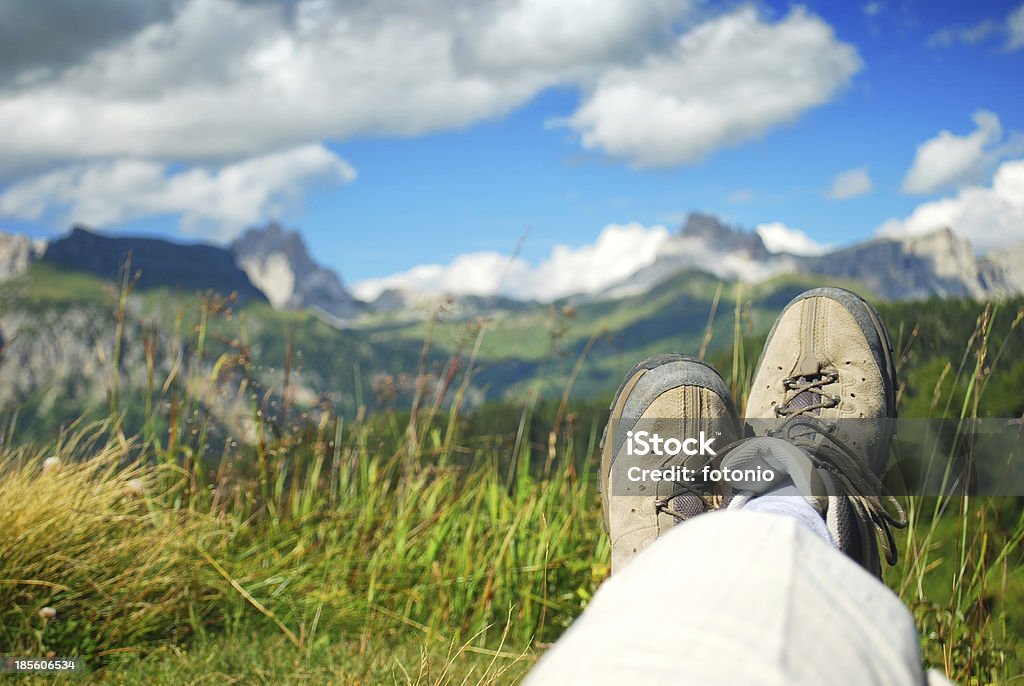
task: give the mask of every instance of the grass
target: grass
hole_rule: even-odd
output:
[[[0,426],[0,615],[0,652],[7,655],[80,655],[97,683],[508,683],[516,681],[582,610],[608,572],[609,547],[601,525],[594,464],[603,415],[565,395],[552,405],[529,399],[500,407],[501,430],[464,411],[487,326],[483,325],[455,345],[440,384],[420,385],[407,411],[358,412],[346,418],[327,404],[302,405],[289,394],[290,346],[269,363],[284,369],[279,388],[262,383],[242,323],[226,324],[224,302],[202,299],[184,356],[166,367],[152,359],[153,379],[142,395],[128,388],[110,394],[109,414],[97,424],[73,424],[56,439],[19,445],[12,421]],[[1004,683],[1024,671],[1021,553],[1024,513],[1018,500],[971,497],[910,499],[910,526],[900,534],[901,560],[884,579],[908,604],[920,627],[924,659],[961,683]],[[989,307],[933,391],[934,411],[964,417],[984,415],[989,381],[999,372],[999,346],[1017,332],[1021,313],[1008,325]],[[754,362],[745,295],[737,290],[724,296],[718,310],[734,317],[708,331],[718,340],[733,337],[722,366],[738,397],[744,396]],[[218,425],[197,388],[229,389],[245,401],[245,438]],[[126,431],[126,409],[147,407],[140,431]],[[109,361],[112,379],[119,373],[116,356]]]
[[[109,295],[103,282],[89,274],[65,271],[43,262],[36,262],[20,277],[0,285],[0,293],[7,302],[19,302],[33,307],[43,303],[79,304],[84,303],[106,305]]]
[[[4,519],[0,594],[6,611],[2,641],[4,653],[82,655],[101,673],[126,670],[121,653],[144,655],[140,675],[163,671],[172,680],[199,667],[173,648],[190,638],[197,660],[216,654],[220,665],[237,664],[252,643],[251,632],[279,641],[283,658],[266,667],[269,675],[299,669],[374,682],[402,668],[421,675],[444,674],[435,657],[452,649],[453,679],[487,655],[493,674],[521,662],[533,639],[550,642],[570,623],[605,572],[601,560],[608,558],[592,500],[592,485],[561,473],[546,480],[532,478],[525,460],[510,490],[497,466],[497,456],[480,446],[467,466],[450,465],[443,445],[428,435],[422,452],[432,454],[431,464],[411,463],[407,454],[371,458],[369,451],[383,447],[372,422],[332,447],[325,434],[313,439],[305,465],[294,459],[308,448],[277,444],[266,503],[226,478],[199,492],[180,469],[138,462],[129,443],[98,446],[91,458],[76,463],[71,450],[54,451],[61,469],[43,472],[43,454],[8,453],[2,465],[5,502],[22,502]],[[405,656],[427,649],[428,660],[395,661],[392,645],[406,645]],[[222,648],[237,641],[243,652],[233,657]],[[54,608],[57,617],[47,622],[39,615],[44,607]],[[513,640],[517,650],[503,649],[503,639]]]

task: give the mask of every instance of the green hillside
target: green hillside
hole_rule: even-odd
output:
[[[123,398],[138,401],[120,404],[130,421],[141,422],[148,385],[146,343],[183,358],[196,357],[196,345],[202,345],[201,363],[209,367],[245,350],[252,383],[271,393],[282,393],[285,372],[298,390],[291,401],[307,408],[326,402],[351,417],[361,408],[407,407],[417,392],[429,401],[443,393],[445,405],[471,368],[465,403],[560,396],[568,389],[573,398],[604,400],[635,361],[663,350],[705,355],[739,382],[750,377],[765,333],[782,307],[801,291],[827,282],[815,277],[783,276],[755,286],[723,283],[700,272],[683,272],[643,294],[604,300],[571,299],[456,318],[441,308],[409,322],[373,316],[340,330],[310,312],[279,312],[253,301],[241,307],[218,296],[160,289],[132,292],[121,302],[123,287],[85,274],[62,271],[38,262],[25,275],[0,285],[0,318],[21,317],[22,336],[62,342],[54,347],[93,346],[77,352],[81,358],[108,356],[96,369],[106,368],[105,377],[93,380],[109,394],[113,355],[118,355]],[[922,303],[877,303],[902,357],[905,413],[915,417],[936,413],[932,400],[939,380],[947,384],[964,361],[964,347],[985,307],[970,301],[934,300]],[[1018,299],[996,307],[991,324],[994,349],[1004,357],[1002,374],[985,382],[991,387],[985,396],[992,414],[1015,416],[1024,411],[1018,390],[1024,381],[1024,351],[1019,333],[1006,334],[1022,300]],[[60,394],[42,387],[17,400],[26,425],[45,433],[82,413],[98,416],[110,408],[102,391],[84,392],[87,379],[68,377]],[[201,323],[209,333],[200,344],[192,334]],[[113,344],[120,329],[122,346],[117,351]],[[744,341],[734,356],[736,337]]]

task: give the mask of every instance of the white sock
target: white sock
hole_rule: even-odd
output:
[[[762,495],[750,498],[739,504],[738,509],[761,512],[791,517],[802,523],[824,540],[834,547],[838,548],[821,516],[808,502],[795,486],[791,484]]]

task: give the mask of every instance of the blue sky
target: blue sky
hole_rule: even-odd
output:
[[[749,229],[774,222],[804,232],[816,243],[838,245],[870,237],[885,224],[889,233],[920,233],[945,220],[985,250],[1024,237],[1024,190],[1016,191],[1024,149],[1024,4],[1015,2],[725,3],[570,1],[561,10],[536,0],[496,0],[492,3],[349,3],[343,8],[322,0],[236,4],[230,0],[193,0],[131,16],[123,2],[98,2],[94,41],[87,26],[76,52],[58,51],[63,29],[26,39],[0,78],[0,141],[11,154],[0,165],[0,228],[42,236],[59,235],[70,221],[87,221],[105,230],[164,235],[190,240],[226,241],[247,225],[275,218],[302,231],[317,260],[335,268],[350,284],[483,251],[509,255],[527,230],[520,257],[533,266],[549,260],[555,245],[587,246],[610,224],[676,228],[690,210],[708,211]],[[0,26],[29,18],[32,3],[14,3]],[[845,198],[827,191],[847,171]],[[363,27],[375,40],[358,40],[344,27]],[[112,34],[103,12],[123,20]],[[439,54],[455,54],[456,72]]]

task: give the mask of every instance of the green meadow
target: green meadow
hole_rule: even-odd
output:
[[[0,414],[0,654],[79,656],[91,682],[125,684],[240,683],[466,684],[515,683],[577,617],[607,574],[609,554],[596,487],[598,445],[614,383],[635,360],[659,349],[701,354],[717,366],[742,402],[767,328],[784,302],[808,285],[790,279],[750,289],[685,275],[647,296],[608,303],[556,304],[458,322],[435,310],[417,322],[376,320],[357,330],[336,331],[311,315],[275,313],[259,305],[240,307],[213,295],[130,294],[131,284],[113,290],[84,277],[71,285],[34,267],[24,279],[4,286],[4,305],[54,317],[70,308],[88,309],[107,348],[103,395],[90,406],[34,396]],[[901,555],[884,580],[908,604],[920,628],[923,659],[961,684],[1010,683],[1024,670],[1023,506],[1021,499],[957,496],[906,499],[910,525],[897,533]],[[1024,302],[937,301],[879,306],[897,346],[902,417],[1018,417],[1024,414]],[[227,429],[210,407],[211,388],[231,392],[234,423]],[[291,380],[307,375],[340,392],[300,398]]]

